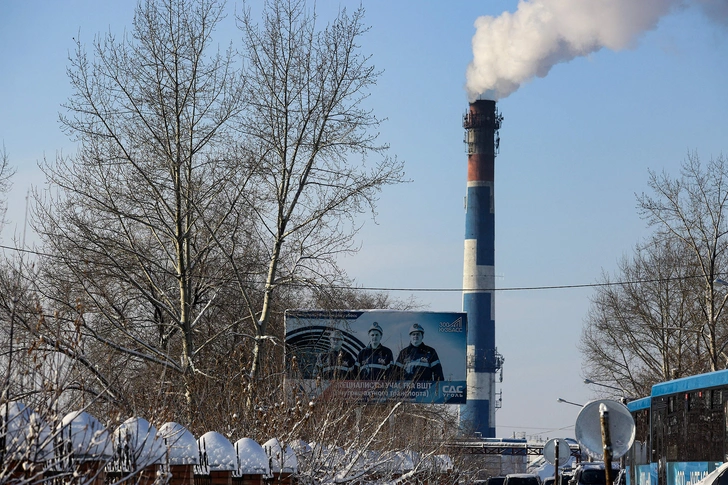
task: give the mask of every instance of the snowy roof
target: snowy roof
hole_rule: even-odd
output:
[[[292,448],[286,444],[285,449],[283,449],[280,443],[276,438],[272,438],[262,445],[264,449],[270,458],[270,469],[271,473],[296,473],[298,468],[298,463],[296,455]]]
[[[239,474],[270,475],[269,459],[262,446],[252,439],[248,438],[242,438],[235,443],[235,447],[237,451],[237,455],[239,460]]]
[[[0,414],[6,421],[6,456],[14,460],[25,460],[33,462],[43,462],[52,458],[53,450],[53,443],[50,428],[43,418],[36,412],[17,401],[11,401],[0,405]]]
[[[200,455],[197,441],[192,433],[183,426],[175,422],[169,422],[162,425],[159,430],[159,436],[165,441],[169,455],[169,465],[199,465],[199,455]]]
[[[130,465],[136,468],[143,468],[151,465],[165,463],[166,447],[156,428],[143,418],[132,417],[128,419],[117,428],[113,434],[113,442]]]
[[[218,432],[210,431],[201,436],[198,440],[198,444],[201,451],[207,459],[205,464],[212,470],[222,470],[235,471],[237,468],[237,458],[235,449],[228,439]]]
[[[79,461],[95,461],[99,462],[111,460],[113,453],[113,447],[111,437],[107,429],[93,416],[84,411],[74,411],[67,414],[61,421],[59,426],[61,438],[70,445],[75,459]]]

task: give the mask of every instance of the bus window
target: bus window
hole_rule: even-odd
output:
[[[728,472],[724,471],[717,480],[712,483],[715,485],[728,485]]]

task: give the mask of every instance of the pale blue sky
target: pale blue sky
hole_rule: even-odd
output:
[[[688,150],[695,150],[706,160],[725,151],[728,131],[728,34],[694,7],[675,10],[638,40],[634,49],[615,53],[607,50],[555,66],[547,76],[528,83],[497,105],[505,118],[501,134],[501,150],[496,162],[496,283],[499,288],[542,287],[594,283],[602,270],[613,271],[619,258],[648,233],[635,211],[635,194],[646,190],[647,168],[676,173]],[[370,99],[378,116],[388,118],[381,131],[381,139],[391,145],[391,154],[404,159],[411,184],[387,190],[382,196],[377,225],[368,223],[361,234],[362,252],[343,261],[351,276],[367,288],[460,288],[462,280],[466,162],[461,119],[466,110],[465,70],[472,57],[471,43],[476,17],[516,10],[516,0],[470,1],[366,0],[367,22],[373,27],[361,43],[384,72]],[[131,25],[134,2],[0,0],[0,138],[18,169],[3,244],[11,244],[14,229],[22,230],[25,195],[30,183],[41,184],[35,164],[44,156],[54,157],[57,150],[73,148],[57,125],[58,110],[70,93],[65,73],[68,53],[78,32],[87,44],[97,32],[120,31]],[[496,341],[505,359],[502,408],[496,414],[498,436],[509,437],[515,432],[552,437],[571,436],[578,408],[555,402],[558,397],[583,403],[597,394],[582,383],[581,358],[576,349],[591,290],[585,289],[502,291],[496,295]],[[416,297],[432,311],[461,311],[460,292],[416,292]],[[238,37],[230,15],[219,34],[221,44]],[[323,13],[342,5],[358,3],[318,0]]]

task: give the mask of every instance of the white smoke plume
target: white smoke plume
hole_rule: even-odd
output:
[[[728,0],[696,0],[699,5],[704,9],[706,15],[712,20],[722,27],[728,27]]]
[[[479,96],[495,100],[501,99],[516,91],[521,84],[537,77],[544,77],[554,65],[607,48],[616,51],[634,46],[641,34],[656,27],[661,17],[665,15],[674,7],[688,0],[521,0],[515,13],[506,12],[498,17],[486,16],[480,17],[475,21],[476,31],[472,41],[474,58],[467,70],[467,81],[466,88],[471,102]],[[715,9],[725,13],[727,0],[697,0],[706,11]]]

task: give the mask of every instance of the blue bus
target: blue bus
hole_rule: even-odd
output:
[[[649,397],[628,402],[627,406],[635,421],[635,442],[628,455],[628,485],[693,485],[728,459],[728,369],[659,383],[653,386]]]

